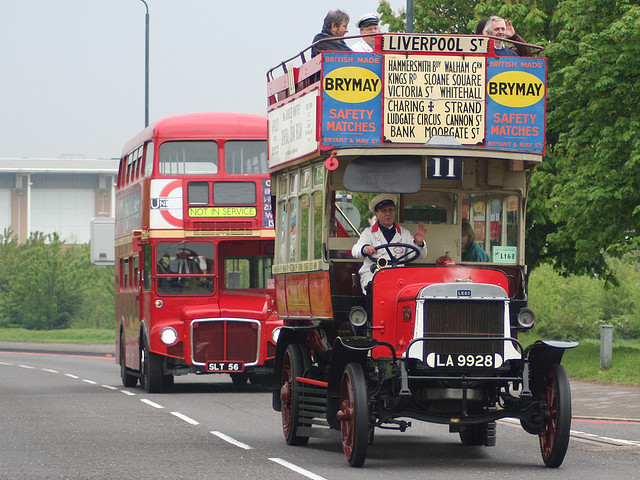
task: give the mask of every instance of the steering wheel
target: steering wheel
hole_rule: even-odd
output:
[[[393,266],[402,265],[413,261],[419,258],[421,254],[420,248],[413,244],[399,243],[387,243],[389,244],[384,244],[374,247],[376,252],[384,248],[389,256],[390,262]],[[397,257],[391,253],[390,247],[400,247],[410,250],[405,252],[405,253]]]

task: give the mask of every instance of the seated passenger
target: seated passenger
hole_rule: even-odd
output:
[[[462,261],[479,262],[489,262],[489,256],[475,241],[475,235],[472,227],[470,223],[467,219],[462,219],[462,253],[461,257]]]
[[[426,231],[426,225],[419,221],[416,233],[412,236],[410,232],[395,223],[397,196],[392,194],[382,193],[373,198],[369,204],[369,209],[375,216],[378,221],[371,227],[367,227],[362,233],[359,240],[352,248],[352,257],[357,258],[364,258],[363,266],[359,270],[360,281],[363,293],[367,294],[367,288],[373,277],[372,266],[375,270],[377,259],[382,258],[390,259],[388,252],[383,248],[376,251],[376,247],[391,243],[415,244],[419,249],[421,259],[427,256],[427,248],[424,239]],[[410,253],[407,249],[400,247],[392,248],[393,255],[397,258]]]
[[[356,25],[360,30],[360,35],[367,35],[380,33],[379,22],[379,16],[375,13],[367,13],[359,19]],[[360,38],[358,42],[351,47],[352,50],[356,52],[372,52],[375,46],[375,36],[370,36],[368,37]]]
[[[330,10],[325,18],[322,31],[313,38],[312,56],[318,55],[322,50],[352,51],[342,38],[348,31],[349,16],[343,10]],[[324,39],[333,39],[325,41],[315,44],[315,42]]]

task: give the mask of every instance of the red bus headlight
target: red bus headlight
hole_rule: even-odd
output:
[[[176,343],[178,339],[178,335],[176,330],[172,327],[166,327],[161,331],[160,338],[162,342],[166,345],[170,346]]]

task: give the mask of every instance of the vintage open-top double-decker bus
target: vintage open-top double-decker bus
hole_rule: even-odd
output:
[[[561,362],[564,351],[577,345],[573,342],[540,341],[526,347],[517,342],[517,332],[532,328],[536,316],[527,306],[525,251],[525,215],[528,184],[533,169],[543,160],[545,144],[546,59],[538,57],[497,57],[491,37],[406,34],[379,34],[372,53],[325,51],[312,59],[304,52],[268,71],[269,162],[273,185],[276,238],[274,265],[278,313],[284,321],[277,345],[273,407],[281,412],[284,435],[288,444],[307,444],[309,437],[340,437],[350,466],[362,466],[376,427],[407,430],[411,419],[448,425],[466,445],[495,445],[496,420],[506,417],[518,418],[526,431],[538,436],[544,464],[554,468],[562,464],[568,445],[571,414],[570,386]],[[372,283],[361,286],[359,272],[364,262],[352,250],[364,228],[376,219],[366,206],[379,193],[393,194],[397,207],[396,228],[415,232],[420,222],[426,223],[426,256],[412,243],[381,245],[371,257]]]

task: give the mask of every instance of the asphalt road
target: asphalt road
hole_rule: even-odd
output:
[[[637,478],[640,464],[640,389],[610,387],[572,382],[574,417],[572,438],[565,462],[560,469],[546,469],[540,457],[537,438],[524,432],[517,422],[499,421],[497,447],[462,447],[456,434],[449,434],[446,426],[415,423],[406,433],[378,431],[363,469],[349,469],[337,441],[312,439],[308,447],[288,447],[282,437],[279,413],[272,411],[269,392],[253,385],[237,390],[227,376],[180,376],[172,393],[150,395],[138,388],[123,389],[116,366],[111,348],[0,344],[0,478],[15,479],[184,479],[343,479],[427,478],[431,479],[476,478],[508,479],[529,477],[563,479]]]

